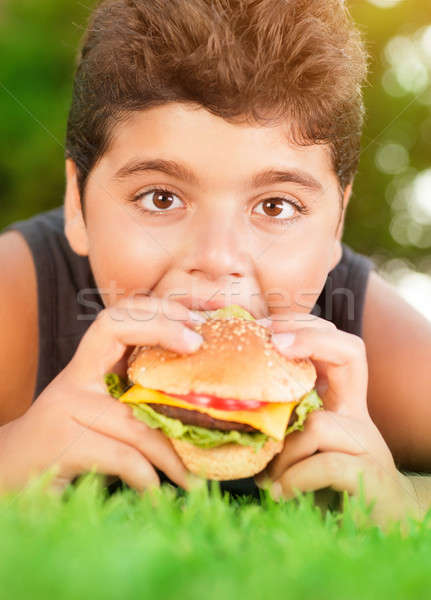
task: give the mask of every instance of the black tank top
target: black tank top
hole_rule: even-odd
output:
[[[37,380],[33,400],[37,397],[48,384],[70,361],[84,333],[104,305],[98,293],[88,258],[77,255],[71,248],[64,233],[64,211],[62,206],[38,214],[26,220],[15,221],[1,231],[17,230],[23,235],[31,251],[36,270],[38,297],[39,349]],[[362,317],[369,272],[376,266],[370,259],[353,251],[347,244],[342,244],[343,253],[339,262],[328,275],[324,288],[311,312],[334,323],[340,330],[362,336]],[[256,488],[251,478],[232,482],[223,482],[222,487],[232,492],[256,494]]]

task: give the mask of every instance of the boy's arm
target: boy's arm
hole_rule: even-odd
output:
[[[36,383],[38,352],[38,324],[37,285],[36,274],[31,252],[23,236],[18,231],[8,231],[0,235],[0,321],[1,325],[0,346],[0,426],[24,414],[31,404]]]
[[[371,417],[380,430],[392,452],[399,467],[406,470],[431,472],[431,323],[413,308],[398,294],[394,288],[375,272],[371,272],[367,289],[363,321],[363,338],[366,346],[369,369],[368,404]]]

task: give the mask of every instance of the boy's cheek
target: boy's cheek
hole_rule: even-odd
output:
[[[139,248],[134,252],[130,246],[121,248],[118,244],[112,243],[106,244],[102,242],[95,252],[91,252],[89,257],[96,284],[103,298],[105,306],[110,306],[120,299],[126,297],[131,297],[135,294],[149,294],[168,268],[167,254],[149,257],[140,252]]]
[[[261,284],[265,294],[265,299],[271,314],[281,314],[287,310],[303,313],[309,313],[315,304],[325,284],[328,274],[326,262],[322,260],[322,251],[312,255],[308,255],[304,261],[291,259],[286,262],[279,257],[261,269]]]

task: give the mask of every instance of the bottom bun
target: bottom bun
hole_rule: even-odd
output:
[[[268,439],[262,448],[256,451],[253,447],[230,443],[207,449],[196,446],[191,443],[176,439],[170,438],[172,444],[188,470],[195,475],[209,479],[223,481],[250,477],[262,471],[273,457],[280,452],[283,446],[283,441]]]

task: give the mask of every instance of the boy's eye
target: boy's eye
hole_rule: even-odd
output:
[[[142,192],[135,196],[132,201],[138,205],[139,210],[145,213],[159,214],[166,213],[178,208],[184,207],[184,203],[175,193],[168,189],[162,188],[155,188],[150,190]],[[281,197],[276,197],[263,200],[258,203],[253,210],[253,213],[281,221],[284,220],[292,220],[300,213],[306,212],[306,209],[293,200]]]
[[[278,219],[289,219],[295,216],[299,212],[301,212],[301,206],[297,204],[292,200],[288,200],[284,198],[268,198],[258,203],[253,211],[254,213]]]
[[[183,206],[183,202],[172,192],[166,189],[157,188],[140,193],[134,198],[134,202],[138,203],[139,208],[145,212],[169,212],[169,210]]]

